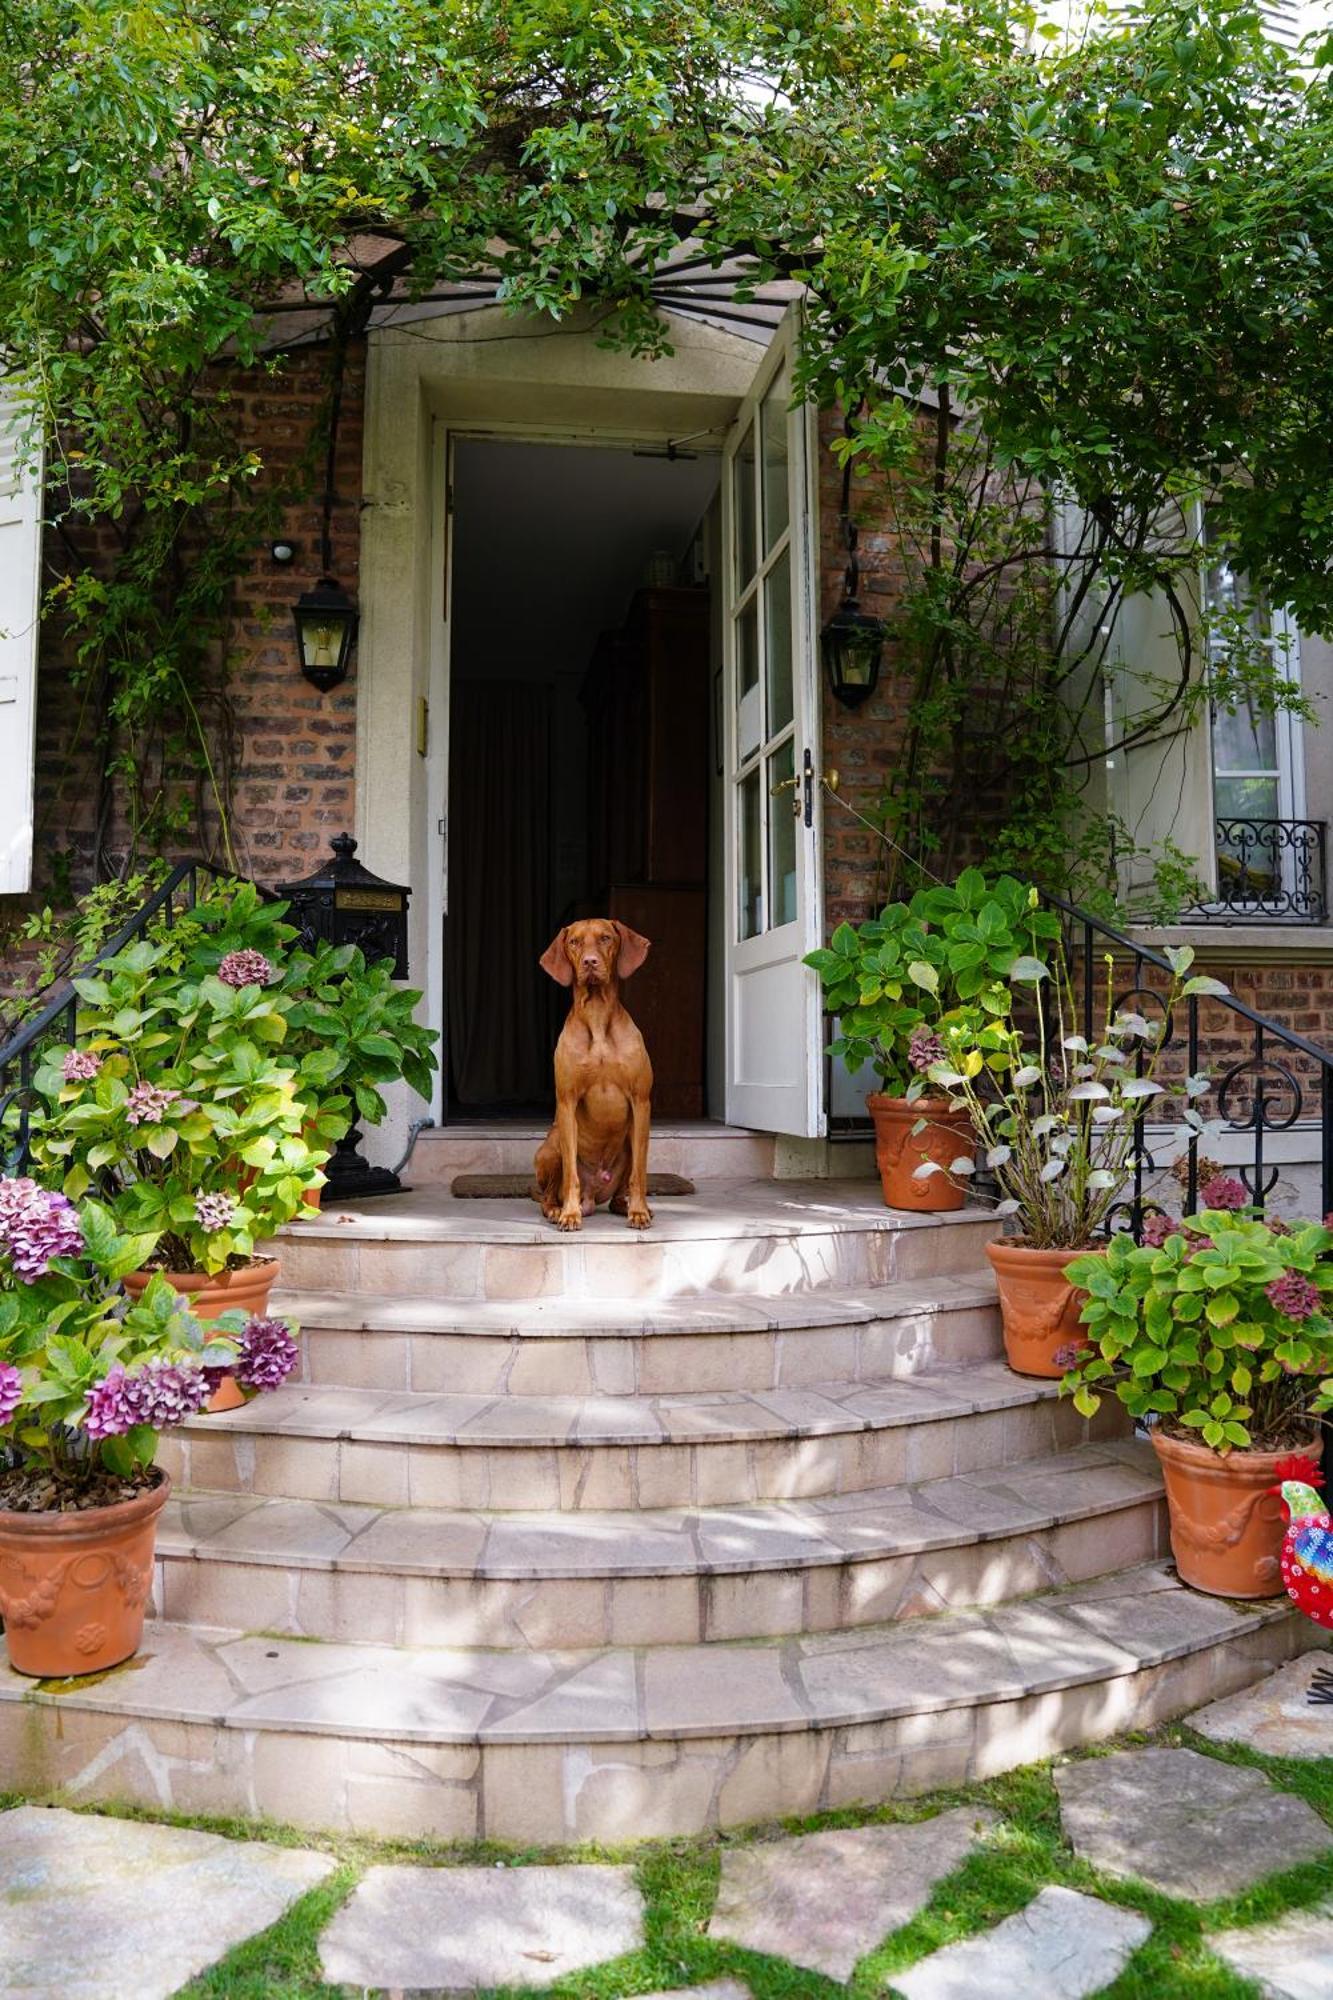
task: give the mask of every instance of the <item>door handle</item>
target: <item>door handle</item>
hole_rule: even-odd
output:
[[[803,823],[807,829],[813,828],[813,803],[814,785],[813,762],[810,749],[806,747],[803,754],[802,798],[803,802]]]

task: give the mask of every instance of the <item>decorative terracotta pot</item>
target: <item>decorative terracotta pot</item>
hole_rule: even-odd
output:
[[[204,1324],[214,1321],[226,1310],[239,1308],[252,1317],[266,1315],[269,1297],[279,1271],[279,1259],[260,1259],[243,1268],[211,1275],[199,1272],[185,1273],[166,1271],[160,1273],[177,1292],[188,1296],[195,1316]],[[215,1414],[242,1406],[248,1398],[232,1375],[225,1376],[204,1407],[207,1414]],[[155,1272],[143,1270],[126,1275],[123,1282],[131,1299],[139,1299]]]
[[[1064,1249],[1039,1249],[1002,1238],[986,1243],[986,1252],[996,1276],[1007,1361],[1014,1373],[1052,1379],[1065,1375],[1069,1359],[1056,1360],[1057,1355],[1092,1344],[1079,1316],[1087,1292],[1070,1284],[1064,1275],[1065,1268],[1080,1252]]]
[[[1203,1445],[1168,1435],[1155,1426],[1150,1436],[1163,1470],[1169,1514],[1172,1549],[1180,1579],[1201,1592],[1236,1599],[1258,1599],[1279,1596],[1283,1589],[1280,1561],[1286,1523],[1278,1493],[1271,1490],[1278,1482],[1277,1466],[1288,1453],[1236,1449],[1224,1456]],[[1317,1434],[1294,1448],[1318,1462],[1322,1451],[1322,1437]]]
[[[966,1189],[946,1172],[916,1178],[916,1168],[931,1160],[947,1170],[955,1159],[975,1154],[975,1137],[969,1113],[959,1110],[944,1096],[923,1096],[913,1102],[872,1092],[866,1100],[875,1128],[875,1154],[886,1206],[917,1212],[945,1212],[962,1207]],[[913,1129],[924,1121],[921,1131]]]
[[[26,1513],[0,1509],[0,1612],[4,1619],[10,1663],[18,1672],[41,1678],[63,1678],[100,1672],[130,1658],[141,1642],[146,1603],[150,1594],[157,1520],[171,1487],[164,1472],[157,1485],[129,1500],[108,1506],[67,1513]]]

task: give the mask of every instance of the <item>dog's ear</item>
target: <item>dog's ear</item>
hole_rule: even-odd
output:
[[[650,941],[618,920],[615,920],[615,926],[620,938],[620,946],[617,958],[617,972],[620,978],[627,978],[643,965],[651,949]]]
[[[573,968],[565,947],[566,930],[562,928],[538,960],[540,965],[560,986],[569,987],[573,982]]]

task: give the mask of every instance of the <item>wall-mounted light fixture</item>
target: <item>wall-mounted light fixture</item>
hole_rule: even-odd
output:
[[[330,409],[321,526],[321,574],[314,588],[303,592],[293,608],[300,668],[305,678],[323,693],[345,680],[359,619],[357,606],[332,573],[331,518],[335,497],[334,482],[342,381],[339,373]],[[289,560],[295,553],[294,545],[274,543],[271,553],[276,561]],[[286,559],[277,553],[280,547],[290,551]]]
[[[845,460],[841,516],[847,551],[847,564],[842,602],[820,632],[821,653],[832,694],[841,704],[854,710],[872,695],[879,677],[884,641],[884,623],[859,608],[859,563],[857,553],[858,532],[850,512],[851,457]]]

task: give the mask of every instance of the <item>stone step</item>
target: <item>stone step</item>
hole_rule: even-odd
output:
[[[416,1187],[447,1185],[456,1174],[531,1172],[536,1151],[548,1133],[549,1124],[501,1122],[486,1124],[465,1123],[422,1130],[403,1177]],[[775,1158],[774,1135],[702,1120],[654,1122],[650,1139],[649,1171],[679,1174],[695,1180],[760,1178],[773,1174]]]
[[[419,1509],[381,1509],[188,1491],[170,1502],[159,1533],[158,1613],[173,1623],[252,1626],[323,1641],[358,1640],[388,1645],[539,1648],[679,1644],[853,1628],[1026,1594],[1152,1559],[1166,1550],[1160,1476],[1151,1446],[1131,1442],[1096,1445],[975,1475],[868,1491],[842,1499],[672,1512],[490,1515]]]
[[[738,1644],[531,1652],[332,1645],[235,1630],[154,1624],[134,1661],[84,1683],[38,1685],[0,1665],[0,1762],[8,1785],[31,1795],[146,1804],[157,1810],[267,1817],[300,1825],[390,1835],[525,1843],[637,1840],[829,1810],[977,1779],[1131,1728],[1145,1728],[1249,1684],[1308,1644],[1308,1624],[1282,1604],[1237,1607],[1183,1590],[1163,1568],[1153,1566],[1013,1604],[878,1627]]]
[[[658,1201],[650,1229],[638,1233],[604,1209],[584,1219],[581,1230],[564,1235],[529,1201],[457,1200],[441,1189],[423,1188],[353,1208],[318,1210],[282,1230],[278,1245],[284,1283],[297,1289],[474,1300],[675,1299],[704,1292],[765,1295],[894,1283],[899,1280],[975,1271],[984,1265],[984,1242],[1002,1227],[992,1212],[980,1206],[942,1215],[912,1215],[885,1208],[876,1182],[701,1182],[696,1196]]]
[[[159,1460],[179,1487],[375,1505],[537,1511],[656,1509],[848,1494],[909,1481],[951,1477],[1038,1457],[1093,1439],[1124,1436],[1129,1419],[1112,1399],[1088,1425],[1053,1383],[1015,1375],[1000,1361],[891,1380],[644,1398],[392,1393],[289,1385],[226,1414],[197,1417],[161,1437]]]
[[[910,1279],[880,1287],[769,1295],[710,1292],[659,1301],[612,1298],[507,1302],[282,1290],[274,1294],[274,1310],[289,1314],[302,1330],[302,1378],[307,1383],[392,1391],[458,1391],[477,1394],[638,1395],[721,1389],[791,1388],[834,1379],[855,1383],[994,1358],[1002,1351],[994,1284],[989,1271],[973,1275]]]

